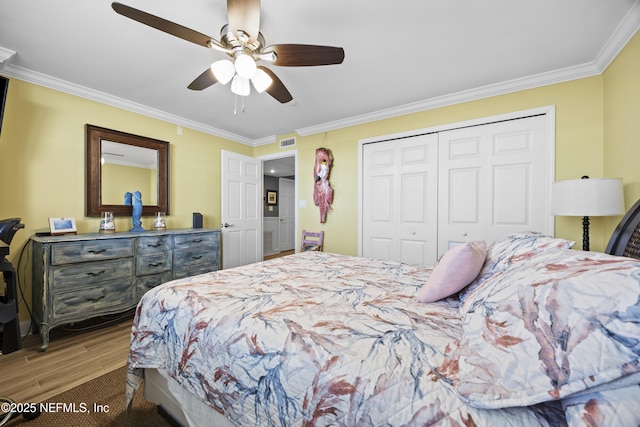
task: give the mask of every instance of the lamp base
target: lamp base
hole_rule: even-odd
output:
[[[588,251],[590,250],[589,243],[589,216],[584,216],[582,221],[583,227],[583,242],[582,246],[584,251]]]

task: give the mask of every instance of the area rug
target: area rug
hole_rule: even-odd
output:
[[[44,407],[49,408],[50,412],[44,412],[34,420],[28,420],[20,416],[9,421],[5,426],[42,427],[95,427],[109,426],[154,427],[173,426],[170,422],[159,414],[156,405],[144,399],[142,386],[137,392],[133,401],[132,411],[127,415],[125,405],[125,386],[126,368],[123,367],[53,397],[44,402]]]

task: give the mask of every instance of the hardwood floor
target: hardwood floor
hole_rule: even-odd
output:
[[[95,319],[70,325],[54,328],[50,335],[50,344],[45,352],[40,352],[41,342],[39,335],[30,335],[25,338],[22,350],[0,355],[0,396],[8,397],[17,402],[40,402],[106,373],[126,365],[133,311],[124,315]],[[110,323],[99,326],[106,321]]]
[[[265,260],[282,257],[288,255],[295,253],[295,250],[291,250],[289,251],[285,251],[272,255],[268,255],[263,257],[264,259]]]

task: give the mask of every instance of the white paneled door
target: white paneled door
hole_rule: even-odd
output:
[[[438,256],[456,244],[476,240],[486,240],[488,244],[509,233],[524,231],[535,231],[546,232],[548,215],[547,200],[547,191],[550,186],[547,164],[548,146],[546,139],[546,119],[543,115],[447,131],[439,133],[439,175],[438,224]]]
[[[278,199],[280,228],[279,226],[280,251],[284,251],[293,250],[295,246],[295,181],[289,179],[281,178],[279,180],[279,190]]]
[[[262,260],[262,236],[261,195],[262,165],[260,160],[228,151],[222,150],[221,180],[222,242],[222,264],[224,269],[256,262]]]
[[[460,243],[476,240],[484,240],[489,244],[505,234],[522,231],[552,232],[548,203],[552,172],[553,145],[549,140],[551,122],[545,114],[462,127],[456,129],[363,144],[362,151],[361,247],[363,256],[400,261],[418,265],[434,265],[447,250]]]
[[[363,203],[362,207],[363,223],[363,256],[400,261],[417,265],[430,265],[436,262],[437,232],[437,135],[431,134],[404,139],[368,144],[363,147]]]

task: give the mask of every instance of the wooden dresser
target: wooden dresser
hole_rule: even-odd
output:
[[[166,231],[128,232],[109,234],[87,234],[56,236],[32,236],[32,311],[36,328],[35,333],[39,331],[43,342],[42,352],[48,347],[50,329],[59,325],[88,319],[93,317],[127,311],[135,306],[146,291],[153,287],[170,280],[218,270],[220,257],[220,231],[204,229],[179,229]]]

